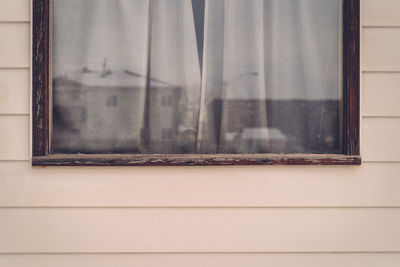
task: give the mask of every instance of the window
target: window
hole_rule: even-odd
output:
[[[80,1],[58,0],[34,0],[33,39],[33,165],[228,165],[251,164],[360,164],[359,145],[359,0],[162,0],[84,0]]]

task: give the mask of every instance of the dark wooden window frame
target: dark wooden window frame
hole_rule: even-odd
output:
[[[32,141],[33,149],[32,166],[161,166],[222,165],[361,165],[360,148],[360,40],[360,0],[344,0],[343,21],[343,115],[343,154],[231,154],[227,155],[219,154],[178,155],[110,154],[50,154],[50,113],[51,107],[50,70],[51,66],[50,57],[51,49],[50,45],[51,15],[50,0],[33,0],[33,50],[32,81],[33,85],[32,126]]]

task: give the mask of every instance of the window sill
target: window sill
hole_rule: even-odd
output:
[[[70,154],[56,154],[45,156],[33,156],[32,161],[32,166],[213,166],[236,165],[361,165],[361,157],[357,155],[327,154],[255,154],[247,155],[243,154],[237,155],[233,154],[209,155],[205,154],[197,155],[142,155],[120,154],[112,154],[108,155],[102,154]]]

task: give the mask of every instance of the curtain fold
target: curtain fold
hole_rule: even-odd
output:
[[[267,122],[266,97],[264,73],[264,26],[263,1],[253,0],[248,1],[236,0],[229,1],[207,1],[207,32],[205,50],[204,73],[203,80],[206,99],[206,104],[201,110],[209,115],[205,117],[214,123],[203,121],[207,126],[203,127],[210,133],[204,135],[200,147],[204,145],[204,152],[213,153],[266,153],[268,149]],[[252,109],[244,110],[240,102],[257,100]],[[239,136],[246,127],[256,129],[255,131],[246,131],[246,141]],[[260,131],[264,133],[264,138],[260,139],[256,136]],[[218,63],[214,62],[218,53],[222,58],[217,57]]]
[[[339,109],[341,81],[340,20],[341,0],[90,0],[78,1],[54,0],[53,68],[54,116],[52,148],[54,152],[69,153],[179,153],[332,153],[339,150]]]
[[[151,95],[148,110],[149,119],[147,123],[149,127],[147,132],[148,144],[148,153],[179,153],[182,149],[188,153],[194,153],[195,141],[195,135],[198,125],[199,104],[201,80],[200,73],[200,68],[192,4],[190,0],[152,0],[152,7],[153,19],[152,23],[150,83],[147,89]]]

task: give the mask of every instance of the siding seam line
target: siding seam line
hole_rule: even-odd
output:
[[[229,251],[223,252],[225,251],[207,252],[208,251],[190,252],[184,251],[180,252],[176,251],[176,252],[121,252],[4,252],[0,252],[0,256],[15,255],[21,256],[22,255],[158,255],[156,254],[162,255],[187,254],[191,254],[195,255],[202,254],[400,254],[400,251],[395,250],[393,251],[238,251],[240,252]]]
[[[128,206],[0,206],[0,210],[24,210],[22,209],[30,210],[49,209],[47,210],[64,209],[91,209],[95,210],[102,209],[106,210],[129,209],[139,209],[137,210],[144,209],[267,209],[331,209],[374,209],[378,210],[389,209],[400,209],[400,206],[339,206],[312,206],[314,205],[306,206],[302,205],[296,206],[245,206],[237,206],[233,205],[227,206],[200,206],[202,205],[196,206],[155,206],[132,206],[126,205]]]

